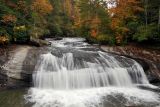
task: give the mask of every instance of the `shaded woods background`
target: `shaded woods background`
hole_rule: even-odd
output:
[[[89,41],[104,44],[116,44],[120,45],[125,44],[129,42],[152,43],[160,43],[160,0],[107,0],[109,1],[103,0],[43,0],[0,0],[0,44],[3,45],[12,42],[28,42],[31,38],[54,37],[58,37],[79,36],[87,38]]]

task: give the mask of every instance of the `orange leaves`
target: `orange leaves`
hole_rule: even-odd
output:
[[[32,5],[32,10],[38,13],[38,14],[45,15],[50,13],[53,9],[53,8],[49,1],[47,0],[34,0],[33,4]]]
[[[8,14],[3,16],[1,21],[7,24],[8,23],[14,23],[18,20],[17,19],[15,15]]]
[[[73,13],[73,7],[72,0],[64,0],[63,3],[64,7],[66,12],[69,17],[72,17]]]
[[[122,19],[126,19],[131,17],[134,16],[135,12],[142,11],[143,11],[143,7],[142,9],[139,5],[140,2],[136,0],[119,0],[116,2],[118,2],[116,6],[115,7],[110,9],[110,12],[114,14],[114,16],[116,16],[117,18],[117,16]]]
[[[93,29],[91,29],[91,33],[90,31],[92,37],[96,38],[97,34],[98,34],[97,30]]]
[[[121,21],[116,18],[112,18],[111,27],[112,31],[113,30],[117,29],[118,26],[120,26]]]
[[[139,5],[140,2],[136,0],[116,0],[116,6],[113,7],[109,9],[109,11],[111,15],[111,27],[114,32],[115,32],[116,39],[118,44],[120,43],[130,30],[126,27],[126,23],[129,23],[126,21],[131,20],[136,20],[137,16],[136,18],[136,13],[142,11],[143,11],[143,7],[142,9]]]

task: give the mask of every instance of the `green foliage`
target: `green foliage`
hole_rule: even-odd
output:
[[[23,25],[23,26],[14,27],[14,41],[17,42],[21,43],[29,41],[30,38],[27,32],[27,28]]]
[[[0,29],[6,29],[4,30],[0,30],[4,32],[5,30],[5,33],[8,37],[10,41],[24,41],[24,42],[28,40],[29,36],[26,32],[27,32],[25,28],[24,30],[23,27],[18,30],[17,28],[16,30],[14,26],[18,26],[23,25],[27,26],[31,23],[32,23],[30,19],[31,19],[29,9],[26,11],[26,13],[23,11],[21,11],[25,8],[27,8],[30,6],[26,3],[28,3],[28,1],[24,2],[26,1],[22,2],[24,3],[24,8],[20,8],[20,7],[22,4],[20,6],[19,2],[21,1],[15,1],[17,0],[12,1],[0,1],[0,25],[1,23]],[[4,20],[15,20],[14,23],[4,23],[3,19]],[[17,6],[17,5],[19,5],[18,9]]]
[[[0,45],[5,44],[9,42],[9,35],[5,29],[4,28],[0,28]]]
[[[50,30],[50,35],[51,33],[50,37],[55,37],[64,35],[63,34],[63,32],[61,26],[58,24],[53,24],[55,25],[50,25],[48,29]]]
[[[44,28],[38,27],[32,26],[34,27],[31,27],[29,31],[29,35],[33,38],[37,38],[37,39],[44,36],[45,35],[51,34],[50,33],[50,31],[49,30]]]
[[[75,28],[74,32],[75,30],[75,33],[76,36],[78,36],[86,38],[84,37],[89,38],[92,37],[90,35],[90,31],[89,33],[90,29],[90,26],[88,25],[84,25],[78,28]]]
[[[147,0],[137,0],[138,2],[133,1],[135,0],[129,0],[128,3],[123,3],[124,0],[119,0],[121,5],[118,5],[121,7],[115,8],[118,10],[112,9],[108,10],[106,3],[108,2],[105,0],[75,0],[77,1],[71,0],[49,0],[46,6],[44,0],[38,1],[40,0],[0,0],[0,36],[5,35],[11,41],[28,41],[30,37],[37,38],[42,37],[46,35],[50,37],[67,36],[77,36],[84,37],[91,41],[95,43],[106,44],[116,44],[117,41],[122,42],[122,44],[132,41],[136,42],[151,41],[149,40],[155,41],[160,40],[160,27],[158,30],[158,23],[160,20],[159,12],[160,0],[149,0],[148,2],[144,2]],[[37,6],[41,8],[37,10]],[[112,0],[113,3],[116,0]]]
[[[9,35],[5,29],[4,28],[0,28],[0,36],[7,35]]]
[[[86,38],[91,42],[96,43],[105,43],[106,41],[106,44],[109,43],[109,36],[106,35],[111,35],[111,30],[109,26],[110,26],[110,19],[107,10],[107,9],[104,4],[103,6],[103,1],[99,0],[91,1],[93,0],[79,0],[81,1],[77,1],[76,3],[79,11],[77,11],[78,18],[77,19],[81,20],[79,21],[75,20],[75,27],[76,35],[79,35]],[[76,26],[77,25],[79,26]],[[112,40],[111,41],[112,43]]]
[[[7,6],[4,2],[0,0],[0,17],[1,17],[5,14],[15,14],[15,11],[11,8]]]
[[[102,34],[103,35],[98,35],[96,39],[97,39],[97,41],[101,44],[107,44],[114,45],[115,43],[116,42],[114,37],[110,35]]]
[[[2,1],[0,0],[0,25],[1,23],[0,30],[1,28],[5,29],[5,30],[11,41],[18,42],[27,42],[30,38],[31,36],[35,37],[36,36],[37,38],[44,35],[49,34],[49,30],[47,28],[49,24],[48,23],[50,22],[47,22],[47,16],[45,15],[40,15],[39,13],[32,11],[31,6],[33,4],[33,0],[26,0],[28,1],[22,0],[4,1]],[[14,17],[13,16],[14,14],[16,20],[15,23],[4,23],[3,19],[4,20],[7,22],[9,20],[11,20],[12,21]],[[40,5],[43,6],[44,4]],[[50,7],[51,9],[51,4]],[[45,8],[44,6],[43,8]],[[44,10],[43,12],[45,12]]]
[[[159,39],[160,41],[160,36],[158,32],[158,28],[157,28],[156,24],[151,24],[146,26],[144,25],[145,26],[140,26],[137,28],[137,32],[133,35],[133,39],[138,41],[139,42],[145,41],[148,40],[158,40]]]
[[[160,31],[158,29],[158,21],[160,20],[159,11],[160,1],[158,0],[153,0],[145,1],[146,0],[142,1],[141,1],[143,9],[144,7],[144,12],[142,12],[142,13],[138,15],[139,21],[140,22],[134,22],[134,24],[132,23],[133,26],[132,31],[132,36],[133,40],[136,40],[137,42],[150,41],[159,41],[160,39]],[[138,24],[139,23],[141,24]]]

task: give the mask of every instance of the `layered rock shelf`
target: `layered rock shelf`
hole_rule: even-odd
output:
[[[107,51],[107,52],[116,53],[116,54],[126,56],[134,59],[142,65],[146,74],[147,74],[149,81],[154,84],[158,84],[159,86],[160,82],[160,51],[158,50],[146,49],[148,48],[141,47],[130,45],[128,46],[101,46],[101,49]]]
[[[47,52],[47,48],[45,46],[41,47],[37,47],[26,45],[13,45],[5,48],[0,48],[0,87],[11,87],[28,86],[32,85],[32,74],[34,70],[39,57],[42,53],[46,53]],[[150,50],[138,47],[130,46],[123,46],[125,47],[119,46],[101,46],[101,49],[108,52],[125,56],[132,58],[139,62],[143,67],[147,75],[150,82],[157,85],[158,84],[159,86],[160,82],[160,51],[156,50]]]

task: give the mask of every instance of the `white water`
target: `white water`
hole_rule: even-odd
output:
[[[159,101],[159,96],[155,93],[150,91],[142,90],[135,88],[126,88],[107,87],[103,88],[97,88],[78,90],[50,90],[52,89],[46,90],[35,88],[30,89],[28,99],[29,97],[28,101],[31,102],[35,103],[33,107],[127,107],[135,105],[133,106],[136,107],[156,107],[154,104],[157,104],[157,107],[158,107]],[[143,106],[138,106],[141,105],[142,105],[143,103]]]
[[[38,64],[37,64],[35,73],[33,75],[33,79],[35,88],[30,89],[28,96],[26,98],[29,102],[33,102],[35,107],[95,107],[111,107],[101,103],[111,100],[109,98],[103,99],[103,98],[109,95],[116,98],[117,94],[126,99],[125,105],[130,105],[134,104],[135,105],[143,102],[147,104],[151,102],[159,103],[158,96],[153,92],[142,90],[135,88],[135,84],[149,84],[145,74],[141,66],[135,61],[131,59],[103,52],[99,50],[95,50],[89,46],[81,39],[70,39],[66,38],[60,41],[52,41],[52,45],[51,50],[54,52],[50,52],[41,56]],[[117,105],[111,101],[112,105]],[[54,53],[60,51],[58,54]]]

